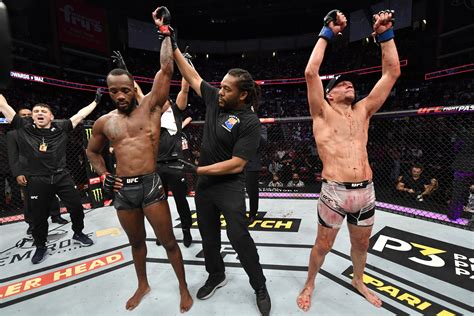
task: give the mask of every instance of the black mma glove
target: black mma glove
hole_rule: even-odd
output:
[[[118,68],[128,71],[128,70],[125,63],[123,58],[120,52],[121,51],[113,51],[113,55],[111,57],[113,62],[116,66]]]
[[[96,91],[94,102],[95,100],[96,104],[99,104],[101,100],[103,92],[103,89],[102,88],[98,88]]]
[[[113,195],[114,192],[119,190],[122,185],[119,179],[115,176],[109,173],[105,173],[100,177],[103,183],[103,185],[104,193]]]
[[[178,159],[176,160],[180,163],[173,165],[168,165],[167,167],[173,170],[174,170],[186,173],[191,173],[195,174],[197,171],[197,166],[182,159]]]
[[[327,41],[331,41],[335,35],[329,26],[329,24],[332,20],[336,25],[337,17],[337,13],[341,11],[335,9],[333,10],[329,11],[324,18],[323,28],[321,30],[319,34],[319,37],[321,37],[327,40]]]
[[[392,14],[392,18],[388,21],[388,23],[392,23],[392,26],[382,33],[375,36],[377,42],[380,43],[388,41],[394,38],[394,35],[393,26],[395,22],[394,15],[394,10],[382,10],[373,16],[372,21],[375,25],[376,19],[376,15],[386,14],[384,13]],[[375,33],[375,28],[374,31]]]
[[[188,52],[189,46],[186,46],[185,50],[183,54],[184,59],[185,58],[189,65],[191,65],[194,69],[194,66],[192,62],[192,58],[193,58],[191,54]]]
[[[155,18],[160,19],[162,19],[163,25],[159,26],[158,31],[159,35],[159,39],[162,40],[166,37],[169,36],[171,40],[172,49],[173,51],[177,49],[177,36],[175,30],[170,26],[171,16],[171,15],[168,9],[164,6],[161,7],[157,9]]]

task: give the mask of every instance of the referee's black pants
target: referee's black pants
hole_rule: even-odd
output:
[[[258,211],[259,205],[259,186],[258,188],[259,182],[259,171],[246,171],[245,174],[245,178],[246,190],[249,200],[249,216],[254,217],[256,216]]]
[[[205,261],[205,266],[210,278],[219,278],[225,274],[225,268],[221,252],[221,224],[220,215],[223,214],[228,238],[249,278],[250,283],[253,289],[258,289],[265,285],[266,280],[261,266],[259,262],[259,256],[254,242],[248,230],[245,212],[245,193],[243,188],[239,191],[229,188],[228,183],[222,183],[209,185],[206,181],[202,181],[198,178],[195,198],[198,220],[199,230],[202,238]]]
[[[52,202],[56,199],[55,194],[57,194],[69,212],[72,224],[72,228],[75,233],[81,233],[84,227],[84,213],[79,192],[75,189],[73,179],[67,171],[61,171],[61,172],[46,176],[28,176],[28,206],[32,213],[33,217],[33,237],[35,241],[36,247],[45,247],[48,233],[48,218]]]
[[[174,162],[168,163],[158,163],[157,167],[157,171],[159,175],[163,185],[165,191],[167,196],[168,191],[171,190],[175,201],[178,213],[180,217],[182,229],[190,229],[192,224],[191,211],[188,202],[186,198],[187,194],[187,185],[184,173],[180,172],[178,174],[175,170],[171,170],[166,167]]]

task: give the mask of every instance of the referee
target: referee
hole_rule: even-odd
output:
[[[187,105],[188,98],[189,84],[182,78],[181,89],[174,103],[170,98],[164,105],[161,120],[161,125],[160,140],[157,161],[157,171],[162,181],[165,192],[171,189],[181,221],[183,236],[183,243],[185,247],[189,247],[192,242],[192,236],[190,232],[192,221],[190,208],[186,198],[187,188],[185,174],[169,167],[178,163],[177,159],[184,159],[182,134],[183,122],[182,117]]]
[[[195,200],[197,212],[199,229],[202,239],[206,270],[210,274],[207,280],[197,293],[197,299],[206,299],[212,296],[216,289],[226,284],[225,268],[221,253],[221,223],[220,218],[221,212],[226,222],[227,235],[231,244],[237,253],[240,261],[249,278],[251,286],[255,290],[257,307],[262,315],[268,315],[271,308],[271,301],[266,287],[266,283],[255,244],[248,230],[245,212],[245,179],[244,168],[248,160],[255,155],[260,142],[260,123],[258,117],[252,110],[252,105],[257,111],[259,87],[246,69],[232,69],[223,77],[219,89],[212,86],[201,78],[199,74],[186,62],[179,49],[174,49],[174,57],[182,75],[197,94],[203,98],[206,108],[204,131],[200,155],[199,167],[193,166],[183,160],[183,167],[197,173],[198,177]]]
[[[0,93],[0,110],[18,132],[18,138],[20,162],[25,168],[25,172],[27,176],[27,197],[30,209],[33,215],[33,236],[36,246],[36,250],[32,258],[32,263],[37,264],[44,260],[47,252],[46,244],[48,232],[48,219],[51,203],[57,194],[69,211],[72,223],[72,228],[74,232],[73,239],[85,247],[93,244],[92,240],[82,232],[84,225],[84,214],[79,193],[75,187],[72,177],[66,169],[66,148],[68,140],[68,132],[72,131],[83,119],[93,111],[100,100],[102,94],[98,88],[94,102],[82,109],[68,120],[59,120],[53,121],[54,117],[49,105],[41,103],[35,105],[32,110],[32,119],[23,119],[10,107],[4,97]]]

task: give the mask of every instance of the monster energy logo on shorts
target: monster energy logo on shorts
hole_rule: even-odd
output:
[[[103,198],[102,190],[101,188],[97,188],[90,191],[92,192],[95,202],[100,202]]]

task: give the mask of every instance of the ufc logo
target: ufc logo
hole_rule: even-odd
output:
[[[390,237],[384,235],[380,235],[377,240],[372,249],[381,253],[385,248],[404,252],[412,250],[413,247],[420,249],[420,253],[422,258],[416,257],[409,257],[408,259],[416,263],[432,267],[442,267],[445,265],[445,261],[440,257],[436,255],[447,252],[446,251],[415,243],[413,242],[408,243],[408,242],[396,238]]]
[[[351,187],[362,187],[363,185],[363,183],[353,183],[352,182]]]
[[[32,199],[38,200],[38,196],[31,196],[30,199],[31,199],[34,200]]]
[[[127,184],[138,183],[138,177],[136,178],[132,178],[126,179],[126,182]]]

